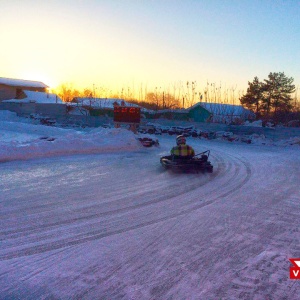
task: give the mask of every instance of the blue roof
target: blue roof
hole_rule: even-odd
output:
[[[217,103],[198,102],[187,110],[190,110],[198,106],[200,106],[207,110],[209,112],[215,115],[223,115],[223,116],[227,115],[236,116],[254,114],[253,112],[247,109],[240,105],[236,105]]]

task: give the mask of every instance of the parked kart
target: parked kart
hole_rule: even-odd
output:
[[[165,169],[167,169],[175,171],[187,171],[204,172],[212,173],[213,171],[213,167],[211,163],[208,159],[210,154],[210,150],[209,150],[202,152],[192,157],[183,157],[171,155],[162,157],[160,158],[160,162]]]
[[[142,138],[138,138],[138,139],[144,147],[158,146],[159,145],[159,141],[157,139],[153,139],[148,137],[144,137]]]

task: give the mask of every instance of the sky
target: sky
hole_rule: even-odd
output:
[[[293,77],[296,86],[300,85],[300,1],[256,0],[218,0],[180,1],[94,0],[58,0],[46,1],[24,0],[0,0],[1,11],[0,26],[1,45],[0,50],[1,63],[0,70],[0,77],[24,79],[41,81],[53,88],[64,83],[70,84],[76,87],[94,89],[100,93],[103,88],[113,90],[130,89],[136,93],[140,89],[177,89],[189,82],[195,82],[198,88],[204,87],[207,83],[214,83],[228,89],[246,90],[248,84],[256,75],[261,80],[266,79],[270,72],[283,72],[289,77]]]

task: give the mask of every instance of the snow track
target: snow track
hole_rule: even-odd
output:
[[[286,153],[285,149],[264,148],[216,143],[209,144],[212,154],[210,158],[214,167],[213,174],[178,174],[165,171],[159,164],[159,157],[169,149],[171,141],[166,138],[164,146],[132,153],[71,156],[1,164],[0,260],[0,281],[4,296],[13,298],[21,294],[24,299],[41,299],[47,297],[91,299],[101,298],[114,299],[219,299],[253,299],[256,294],[258,299],[284,299],[285,294],[294,299],[298,289],[288,279],[289,265],[288,257],[299,257],[299,231],[296,224],[300,214],[296,208],[299,200],[298,183],[300,164],[297,151]],[[200,141],[193,145],[201,149],[204,145]]]
[[[51,202],[42,207],[39,197],[26,206],[26,211],[34,212],[27,225],[23,222],[17,223],[15,227],[6,228],[2,225],[1,235],[6,237],[1,250],[0,260],[15,258],[60,249],[136,229],[190,213],[225,197],[241,188],[249,179],[252,173],[248,163],[228,155],[222,158],[218,152],[211,157],[215,163],[215,172],[211,174],[172,174],[162,171],[153,173],[142,186],[138,185],[128,186],[127,178],[120,179],[116,185],[114,181],[106,183],[100,197],[96,193],[90,196],[95,199],[92,204],[77,203],[78,206],[72,208],[70,212],[57,220],[57,216],[61,215],[62,206],[56,204],[63,199],[57,199],[54,195],[50,196]],[[14,210],[1,216],[3,223],[9,224],[12,217],[23,220],[24,210]],[[140,174],[132,173],[132,182],[138,182]],[[84,192],[90,187],[90,182],[86,181]],[[163,176],[165,181],[160,180]],[[33,219],[37,221],[32,223]]]

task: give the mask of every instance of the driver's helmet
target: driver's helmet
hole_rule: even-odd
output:
[[[184,144],[182,145],[186,144],[186,140],[185,136],[181,135],[179,135],[178,137],[177,135],[176,141],[177,145],[181,145]]]

